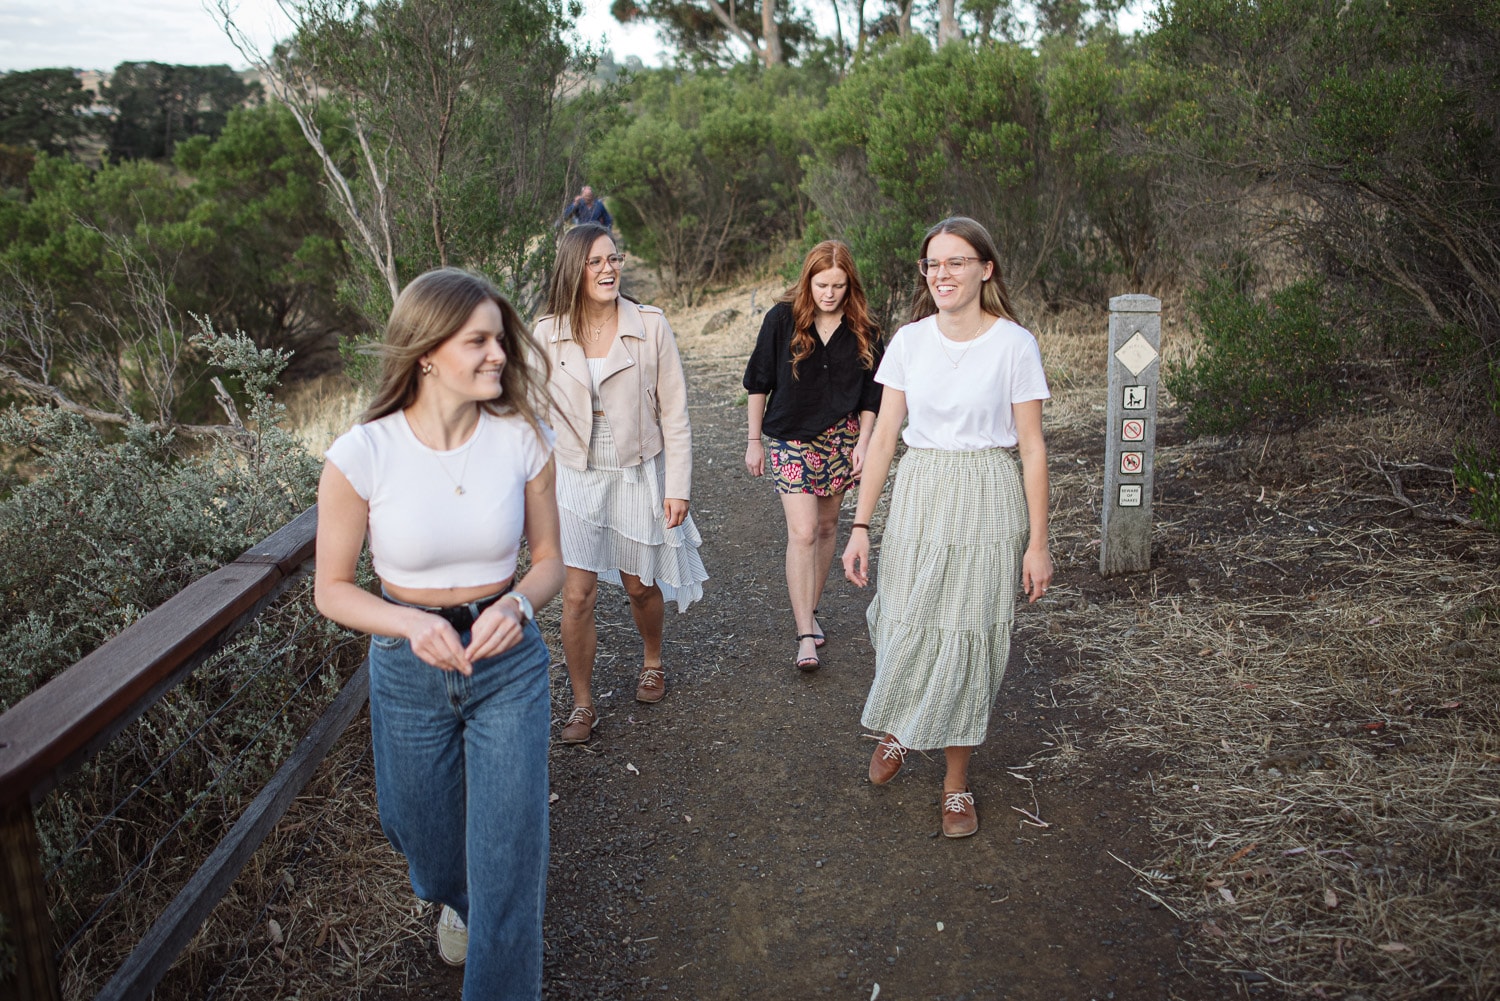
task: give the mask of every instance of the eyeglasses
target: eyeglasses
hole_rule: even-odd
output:
[[[588,269],[593,272],[602,271],[606,263],[617,270],[621,268],[626,259],[623,254],[615,254],[605,257],[598,257],[588,258],[585,263]]]
[[[916,261],[920,274],[924,277],[941,268],[945,268],[952,275],[956,276],[962,273],[969,263],[983,263],[983,258],[968,256],[959,256],[944,259],[924,258]]]

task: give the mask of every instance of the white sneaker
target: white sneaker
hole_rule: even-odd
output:
[[[438,952],[443,961],[450,965],[459,966],[465,964],[468,942],[468,932],[464,921],[449,906],[443,905],[437,927]]]

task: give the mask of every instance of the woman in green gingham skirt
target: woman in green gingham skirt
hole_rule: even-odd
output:
[[[875,678],[862,715],[862,724],[882,734],[868,769],[871,783],[881,785],[895,777],[909,749],[944,749],[946,765],[941,814],[944,835],[963,838],[978,831],[977,806],[967,776],[973,748],[983,742],[1007,661],[1017,590],[1033,602],[1046,593],[1054,571],[1048,547],[1048,479],[1041,416],[1048,390],[1036,338],[1014,321],[991,236],[973,219],[954,217],[937,224],[923,240],[918,267],[926,282],[913,308],[912,321],[894,334],[875,378],[885,387],[862,481],[851,538],[843,558],[847,579],[866,587],[870,566],[869,523],[894,456],[898,433],[908,446],[897,473],[883,541],[876,594],[867,615],[876,657]]]

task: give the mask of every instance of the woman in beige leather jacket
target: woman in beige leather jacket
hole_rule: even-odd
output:
[[[608,231],[594,223],[573,228],[560,239],[547,311],[538,319],[534,333],[551,358],[552,423],[557,433],[558,493],[566,578],[563,590],[562,642],[575,705],[560,734],[565,744],[588,741],[598,717],[592,701],[591,684],[597,644],[595,609],[599,577],[624,587],[644,647],[635,699],[647,703],[659,702],[666,693],[662,648],[665,602],[675,600],[681,612],[701,596],[706,573],[697,549],[702,541],[688,513],[691,478],[691,439],[683,372],[674,337],[661,309],[639,304],[619,293],[622,259]]]

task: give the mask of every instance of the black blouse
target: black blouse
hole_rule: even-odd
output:
[[[873,378],[884,351],[878,337],[874,347],[874,367],[865,369],[860,358],[858,338],[842,321],[825,346],[815,334],[811,354],[799,363],[797,377],[792,374],[791,343],[794,332],[793,311],[788,303],[777,303],[766,313],[757,341],[746,367],[743,386],[751,394],[769,394],[762,430],[765,434],[779,439],[808,440],[832,428],[847,416],[863,411],[878,412],[882,388]]]

